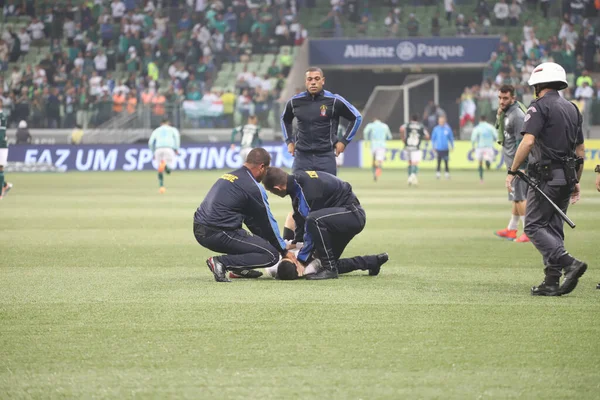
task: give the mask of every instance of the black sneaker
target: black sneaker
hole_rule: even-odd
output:
[[[554,285],[547,285],[544,280],[539,286],[535,287],[535,286],[531,288],[531,295],[534,296],[560,296],[561,294],[558,284]]]
[[[207,265],[213,274],[216,281],[219,282],[231,282],[226,276],[227,271],[224,265],[215,258],[217,257],[211,257],[206,260]]]
[[[369,270],[369,276],[377,276],[380,272],[381,266],[386,263],[389,259],[388,253],[382,253],[376,256],[378,265],[377,266],[370,269]]]
[[[242,278],[252,279],[256,279],[262,276],[263,274],[262,272],[255,270],[251,269],[235,268],[230,268],[229,277],[229,278],[233,279]]]
[[[600,291],[600,283],[598,283],[598,286],[597,284],[596,289],[599,289]]]
[[[324,269],[314,274],[306,275],[305,279],[310,280],[316,280],[333,279],[337,279],[338,277],[338,273],[337,269],[330,270],[328,269]]]
[[[560,287],[560,291],[562,295],[570,293],[574,290],[578,283],[578,279],[584,274],[587,269],[587,265],[585,262],[578,260],[574,260],[572,264],[565,268],[563,284]]]

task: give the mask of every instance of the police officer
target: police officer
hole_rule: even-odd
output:
[[[346,146],[352,140],[360,126],[362,117],[358,110],[342,97],[323,89],[325,78],[320,68],[312,67],[306,71],[305,76],[306,91],[293,96],[286,104],[281,119],[281,124],[284,138],[288,146],[288,152],[294,156],[293,171],[306,171],[310,170],[323,171],[336,175],[336,157],[343,153]],[[348,127],[344,136],[338,140],[337,131],[340,116],[349,121]],[[297,133],[293,135],[292,124],[295,117],[297,121]]]
[[[250,269],[268,267],[277,263],[280,255],[296,263],[296,258],[292,253],[287,251],[285,242],[281,238],[277,224],[270,210],[266,192],[259,182],[263,179],[270,164],[270,155],[264,148],[257,148],[250,151],[244,164],[241,168],[221,176],[209,191],[194,215],[194,234],[199,244],[213,251],[227,254],[208,258],[206,262],[217,282],[230,282],[226,275],[228,269],[237,276],[253,278],[260,277],[262,273]],[[254,235],[241,228],[243,222]]]
[[[561,97],[558,91],[568,87],[565,70],[557,63],[542,63],[534,69],[527,84],[534,87],[537,99],[533,101],[527,111],[522,130],[524,137],[517,150],[506,180],[506,187],[510,191],[515,172],[531,153],[528,174],[539,182],[539,187],[552,201],[566,213],[569,203],[574,204],[579,198],[580,189],[578,183],[583,169],[584,143],[582,131],[582,117],[575,105]],[[569,293],[576,287],[578,280],[587,269],[587,264],[572,257],[564,248],[563,222],[550,203],[530,187],[527,196],[527,207],[525,221],[525,232],[535,246],[542,255],[545,266],[545,279],[540,285],[531,289],[531,294],[538,296],[558,296]],[[559,281],[564,269],[564,282],[559,287]]]
[[[278,168],[269,168],[263,182],[266,189],[280,197],[291,196],[296,225],[294,242],[303,242],[303,246],[297,256],[299,262],[305,263],[315,250],[323,269],[314,275],[305,277],[308,279],[336,279],[339,273],[345,273],[357,270],[368,270],[370,275],[378,275],[381,267],[388,259],[387,253],[376,255],[356,257],[347,259],[339,259],[345,248],[352,238],[363,230],[366,222],[366,215],[352,189],[351,185],[326,172],[314,171],[296,171],[292,176]]]

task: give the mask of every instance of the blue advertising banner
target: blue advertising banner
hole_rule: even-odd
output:
[[[136,171],[156,169],[157,165],[153,158],[153,153],[144,145],[83,145],[79,146],[69,145],[16,145],[9,147],[8,162],[38,163],[51,164],[64,170],[87,171]],[[239,156],[239,147],[232,149],[228,143],[205,144],[182,146],[176,161],[175,169],[182,170],[215,169],[237,169],[243,164]],[[293,157],[287,153],[287,146],[280,142],[270,142],[262,146],[271,153],[272,159],[271,165],[284,168],[291,168],[293,161]],[[344,154],[344,166],[359,167],[359,161],[360,143],[353,143],[348,146]]]
[[[469,37],[463,38],[445,37],[441,38],[380,39],[330,39],[310,40],[309,47],[310,64],[320,66],[382,65],[421,64],[482,64],[488,61],[492,52],[496,50],[500,40],[500,37]]]

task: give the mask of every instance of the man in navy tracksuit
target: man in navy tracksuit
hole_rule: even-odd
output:
[[[288,145],[288,152],[294,156],[293,171],[306,171],[310,170],[323,171],[336,175],[336,157],[343,152],[348,143],[353,139],[361,124],[362,117],[358,110],[342,97],[322,89],[325,82],[322,70],[311,66],[306,73],[306,91],[293,96],[286,104],[281,119],[281,125],[285,141]],[[338,139],[337,133],[340,116],[349,121],[348,127],[344,136]],[[293,135],[292,124],[294,118],[297,118],[297,132]]]
[[[259,182],[263,179],[270,164],[270,154],[262,148],[255,148],[248,154],[245,164],[239,169],[223,175],[211,188],[194,215],[194,234],[199,244],[213,251],[226,254],[208,258],[207,263],[217,282],[230,282],[226,275],[228,269],[238,277],[258,278],[262,273],[250,269],[268,267],[277,263],[280,255],[296,263],[295,256],[286,250],[286,245],[279,233],[278,225],[270,210],[266,192]],[[242,227],[243,222],[253,235],[248,234]]]
[[[337,278],[338,274],[359,270],[368,270],[370,276],[379,274],[381,265],[389,259],[387,253],[376,255],[354,257],[347,259],[339,259],[345,248],[352,238],[363,230],[366,222],[366,215],[352,189],[351,185],[326,172],[308,171],[298,171],[291,175],[280,169],[272,167],[268,169],[262,183],[268,191],[281,197],[291,196],[296,225],[294,242],[303,242],[303,246],[297,256],[299,262],[306,263],[313,252],[320,261],[323,269],[314,275],[305,277],[309,279],[328,279]]]

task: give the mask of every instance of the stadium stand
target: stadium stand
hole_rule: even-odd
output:
[[[127,0],[61,1],[7,0],[3,7],[0,49],[0,59],[3,74],[0,78],[0,96],[12,127],[25,119],[31,128],[72,128],[79,124],[85,128],[107,126],[117,120],[119,126],[149,127],[167,115],[177,126],[198,127],[228,127],[255,113],[263,126],[275,126],[278,115],[277,100],[295,56],[295,46],[301,44],[307,33],[295,20],[295,10],[283,6],[287,2],[227,1]]]
[[[12,128],[25,119],[32,128],[82,126],[86,128],[108,126],[151,127],[166,115],[179,127],[229,127],[244,120],[249,114],[257,114],[262,126],[276,127],[280,108],[279,98],[298,47],[308,37],[367,37],[502,35],[502,40],[484,71],[482,84],[467,88],[458,101],[469,111],[474,101],[477,114],[495,114],[495,91],[499,84],[510,83],[517,87],[520,99],[526,101],[532,96],[524,80],[538,62],[553,60],[565,65],[575,89],[564,94],[580,104],[588,125],[600,123],[600,80],[592,78],[600,67],[598,1],[498,0],[446,0],[442,1],[358,0],[305,1],[269,0],[187,0],[121,0],[67,1],[7,0],[3,8],[0,47],[0,94]]]

